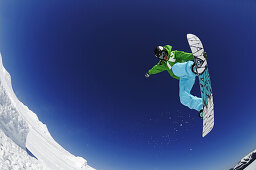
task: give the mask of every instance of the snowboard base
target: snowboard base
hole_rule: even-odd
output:
[[[207,61],[203,54],[204,54],[204,49],[202,44],[199,38],[196,36],[192,34],[187,34],[187,39],[194,57],[194,61],[196,68],[196,72],[198,73],[201,95],[203,102],[203,128],[202,137],[204,137],[213,129],[214,125],[214,108],[212,91],[210,78]]]

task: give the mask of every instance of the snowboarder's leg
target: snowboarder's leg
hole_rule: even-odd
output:
[[[174,74],[180,78],[179,85],[179,90],[180,100],[182,104],[190,108],[190,109],[194,109],[198,111],[200,111],[203,107],[202,98],[199,98],[190,94],[190,92],[194,84],[195,80],[196,74],[193,73],[192,70],[193,61],[187,61],[189,62],[181,63],[177,63],[173,65],[172,70]]]
[[[175,75],[180,78],[183,77],[195,77],[196,75],[196,74],[192,72],[192,65],[195,63],[192,61],[186,61],[188,62],[181,63],[177,63],[173,65],[172,70]]]
[[[198,111],[200,111],[203,107],[202,98],[199,98],[190,94],[190,92],[193,86],[195,81],[195,77],[186,78],[182,78],[181,76],[179,84],[180,91],[179,89],[180,100],[182,104],[190,108],[190,109],[194,109]]]

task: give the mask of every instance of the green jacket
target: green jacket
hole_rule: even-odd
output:
[[[162,60],[157,63],[153,68],[148,71],[148,75],[160,73],[161,72],[167,70],[172,77],[179,80],[179,77],[175,76],[172,70],[172,66],[177,63],[182,63],[188,61],[193,61],[194,59],[192,53],[188,53],[181,51],[176,51],[178,50],[172,51],[172,46],[168,45],[164,46],[164,47],[168,52],[168,61]]]

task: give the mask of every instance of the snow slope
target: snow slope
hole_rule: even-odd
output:
[[[247,170],[256,170],[256,161],[252,162],[247,168],[244,169]]]
[[[36,159],[28,155],[26,151],[19,146],[8,137],[5,134],[1,129],[0,131],[0,164],[1,170],[16,170],[20,169],[33,170],[47,170],[47,169],[41,162]]]
[[[4,67],[2,61],[2,57],[0,53],[0,165],[1,169],[33,169],[37,170],[39,169],[62,170],[94,170],[94,168],[90,167],[85,159],[81,157],[77,157],[71,154],[59,145],[51,136],[45,124],[39,121],[37,115],[21,102],[17,98],[12,88],[11,77]],[[27,148],[36,158],[31,157],[26,151]]]
[[[235,167],[230,169],[231,170],[256,170],[256,150],[254,150],[254,151],[250,153],[243,158],[241,160]]]

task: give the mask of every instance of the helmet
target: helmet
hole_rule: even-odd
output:
[[[168,55],[168,51],[163,47],[161,46],[157,46],[154,51],[156,57],[162,60],[163,60],[166,55]]]

